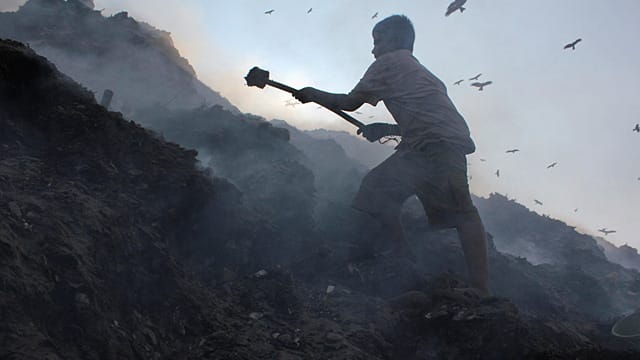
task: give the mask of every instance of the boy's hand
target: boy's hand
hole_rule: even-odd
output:
[[[357,129],[357,134],[360,134],[364,137],[371,142],[377,141],[383,137],[393,135],[397,135],[395,129],[396,125],[384,123],[373,123],[361,128]]]
[[[310,102],[317,102],[318,94],[318,90],[312,87],[306,87],[294,93],[293,92],[294,99],[295,98],[299,101],[304,104]]]

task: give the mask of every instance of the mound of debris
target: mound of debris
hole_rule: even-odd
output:
[[[431,231],[413,203],[403,215],[411,242],[420,256],[417,264],[401,258],[381,257],[352,263],[339,255],[352,230],[348,219],[325,231],[317,231],[314,171],[306,167],[316,155],[301,153],[290,144],[291,133],[253,117],[240,116],[217,107],[147,114],[157,127],[154,133],[96,104],[92,94],[69,79],[26,46],[12,41],[0,41],[0,248],[0,310],[4,320],[0,325],[0,358],[49,359],[153,358],[162,359],[322,359],[613,358],[638,358],[637,344],[609,336],[609,322],[601,318],[619,307],[593,279],[596,267],[578,268],[575,262],[555,266],[537,265],[490,248],[495,298],[482,299],[464,290],[462,254],[455,233]],[[200,153],[163,141],[163,137],[199,149]],[[588,301],[607,310],[591,316]],[[346,214],[345,204],[332,204],[335,214]]]
[[[186,235],[204,210],[223,207],[224,212],[208,213],[219,216],[236,213],[251,214],[248,209],[242,209],[239,193],[231,184],[221,178],[211,178],[195,168],[195,152],[157,139],[147,130],[96,104],[91,93],[56,71],[52,65],[22,44],[1,40],[0,45],[0,264],[0,310],[3,320],[0,326],[0,359],[50,359],[157,358],[184,351],[198,341],[201,334],[225,327],[208,313],[217,308],[226,309],[225,300],[214,298],[188,277],[169,252],[190,240]],[[232,219],[219,229],[227,236],[242,239],[242,231]],[[252,231],[261,232],[269,226],[254,221]]]

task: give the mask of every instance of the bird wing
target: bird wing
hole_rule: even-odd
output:
[[[484,86],[492,84],[492,81],[487,81],[483,83],[480,85]]]
[[[450,3],[445,14],[445,16],[448,16],[457,10],[458,6],[457,1],[453,1],[455,2]]]

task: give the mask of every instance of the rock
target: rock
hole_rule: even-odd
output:
[[[75,300],[77,304],[90,305],[90,300],[87,294],[81,293],[76,293],[75,296]]]
[[[263,269],[261,270],[260,270],[253,275],[257,278],[260,278],[265,276],[269,273],[265,270]]]
[[[8,203],[9,208],[13,215],[19,218],[22,218],[22,214],[21,210],[19,206],[16,201],[12,201]]]
[[[340,335],[336,333],[330,332],[329,332],[325,334],[325,338],[328,342],[332,343],[341,342],[344,338]]]

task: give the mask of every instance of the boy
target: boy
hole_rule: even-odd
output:
[[[383,236],[394,240],[395,253],[409,253],[400,218],[400,212],[403,202],[414,193],[421,200],[432,226],[438,228],[456,228],[461,241],[472,286],[482,295],[489,295],[488,284],[487,244],[484,227],[476,209],[472,203],[467,181],[466,155],[474,152],[475,148],[466,123],[449,98],[444,84],[412,56],[415,35],[412,23],[405,15],[394,15],[377,23],[372,32],[374,43],[372,53],[376,59],[369,67],[360,81],[349,94],[333,94],[309,87],[300,90],[293,96],[303,103],[312,101],[329,108],[353,112],[366,102],[374,106],[382,99],[397,124],[373,123],[359,129],[358,133],[373,142],[385,136],[396,135],[402,136],[402,141],[391,156],[369,172],[363,180],[352,206],[373,216],[382,226]]]

